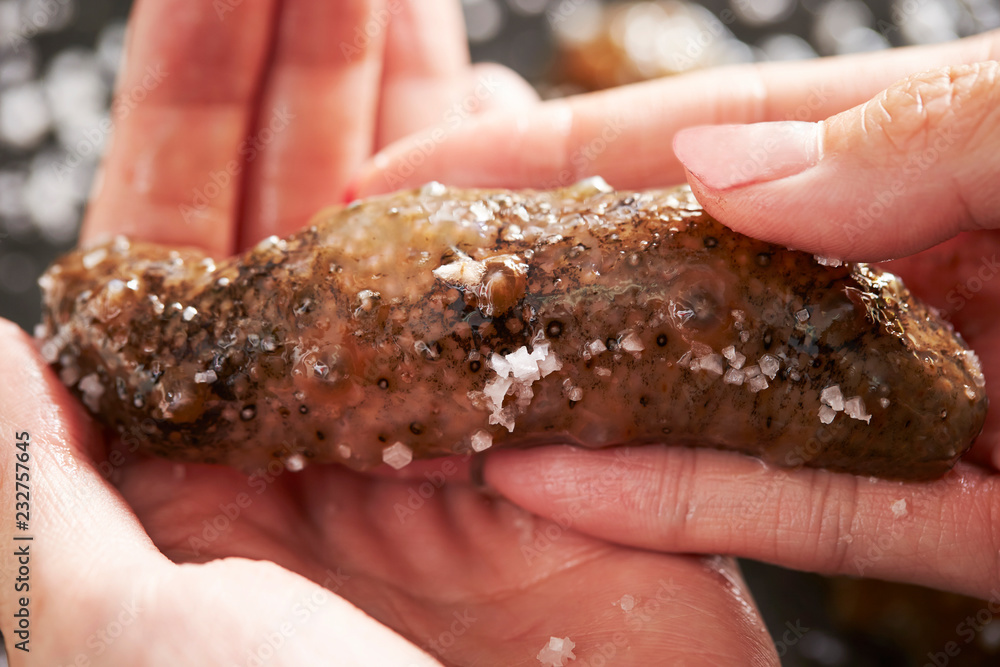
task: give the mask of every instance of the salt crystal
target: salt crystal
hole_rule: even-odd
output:
[[[748,379],[747,386],[752,393],[757,393],[769,387],[766,377],[759,375]]]
[[[528,351],[526,346],[523,346],[511,354],[506,355],[505,359],[509,364],[515,378],[522,382],[533,382],[541,378],[537,362]]]
[[[434,180],[423,185],[420,190],[420,195],[427,196],[438,197],[446,194],[447,188],[441,183]]]
[[[804,308],[795,313],[796,320],[799,322],[806,322],[809,318],[810,315],[808,309]]]
[[[487,383],[483,390],[484,394],[491,400],[495,408],[500,408],[508,391],[513,383],[513,379],[508,377],[498,377]]]
[[[900,518],[904,516],[908,513],[907,501],[904,499],[898,499],[891,504],[891,510],[895,518]]]
[[[99,265],[107,256],[107,250],[104,248],[99,248],[92,251],[83,256],[82,261],[84,268],[88,270],[92,269]]]
[[[541,377],[545,377],[554,372],[562,368],[562,364],[558,356],[548,351],[546,355],[538,360],[538,367]]]
[[[571,401],[578,402],[582,400],[583,396],[583,392],[582,388],[573,386],[567,389],[565,392],[566,397]]]
[[[576,655],[572,652],[575,647],[575,643],[567,637],[563,638],[551,637],[546,646],[541,649],[536,657],[541,664],[547,667],[564,667],[569,660],[575,660]]]
[[[412,461],[413,455],[412,450],[402,442],[395,442],[397,443],[383,449],[382,458],[385,463],[398,470],[406,466]]]
[[[780,367],[780,363],[777,358],[768,354],[764,354],[759,360],[759,366],[763,374],[765,374],[769,379],[773,380],[775,377]]]
[[[337,447],[337,452],[340,457],[344,459],[350,459],[353,451],[345,444],[338,444]]]
[[[631,611],[635,606],[635,598],[631,595],[626,594],[618,601],[618,605],[626,612]]]
[[[608,350],[604,342],[598,339],[596,339],[588,344],[587,348],[591,355],[597,355]]]
[[[837,413],[830,406],[826,405],[821,405],[818,412],[819,417],[820,421],[824,424],[830,424],[834,419]]]
[[[85,404],[91,411],[96,413],[99,408],[100,399],[106,389],[102,384],[97,373],[92,373],[83,377],[79,383],[79,389],[83,394],[82,399]]]
[[[738,385],[736,386],[742,385],[745,379],[745,373],[741,370],[733,368],[729,368],[725,373],[723,377],[724,382],[728,384]]]
[[[509,376],[512,370],[511,365],[506,358],[496,353],[493,353],[490,359],[490,365],[497,373],[501,378],[505,378]]]
[[[187,322],[191,321],[197,314],[198,311],[192,306],[188,306],[183,310],[182,315],[182,319]]]
[[[717,375],[722,375],[724,371],[723,361],[721,355],[715,354],[711,354],[700,359],[700,368],[710,373]]]
[[[604,367],[595,367],[594,370],[595,374],[601,377],[609,377],[612,375],[612,371],[608,368]]]
[[[753,365],[743,369],[745,374],[748,379],[757,377],[757,376],[761,375],[761,368],[757,365]]]
[[[833,385],[825,388],[821,391],[820,396],[821,403],[828,406],[838,412],[843,411],[845,407],[843,397],[839,385]]]
[[[300,454],[295,454],[284,460],[285,468],[291,472],[296,472],[300,471],[305,467],[306,461],[304,457]]]
[[[813,257],[817,263],[823,266],[838,267],[842,265],[844,261],[834,258],[823,257],[817,255]]]
[[[493,440],[492,435],[488,432],[484,430],[477,430],[471,437],[471,444],[473,451],[480,452],[484,451],[492,446]]]
[[[216,372],[210,369],[204,372],[197,372],[194,376],[194,380],[196,384],[210,384],[216,382],[218,378]]]
[[[879,399],[880,406],[883,408],[888,408],[890,404],[890,400],[884,397]],[[974,396],[970,396],[971,399]]]
[[[847,415],[855,419],[866,421],[866,423],[870,423],[871,415],[866,412],[862,398],[859,396],[848,398],[844,405],[844,410]]]
[[[483,202],[477,201],[470,206],[470,212],[474,215],[477,222],[487,222],[493,219],[493,214]]]
[[[740,337],[741,341],[745,343],[749,341],[750,337],[750,333],[747,331],[741,331],[740,333]]]
[[[633,332],[629,332],[621,339],[620,348],[627,352],[637,353],[642,351],[645,349],[643,344],[639,337]]]

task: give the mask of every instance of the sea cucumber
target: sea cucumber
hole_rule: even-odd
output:
[[[648,192],[614,192],[598,178],[558,191],[453,190],[437,183],[324,211],[305,229],[284,240],[272,236],[237,258],[211,259],[199,251],[114,239],[61,257],[43,276],[42,354],[97,417],[150,452],[176,460],[225,463],[249,470],[278,458],[294,470],[309,462],[340,462],[358,469],[498,446],[567,442],[589,447],[649,443],[707,446],[745,452],[781,466],[805,465],[889,478],[928,479],[945,473],[981,431],[987,404],[980,362],[949,324],[910,294],[896,277],[871,266],[828,261],[735,234],[706,214],[686,187]]]

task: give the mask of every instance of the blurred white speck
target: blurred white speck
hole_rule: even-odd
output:
[[[839,55],[877,51],[889,48],[891,46],[883,35],[869,28],[861,27],[850,30],[838,43],[836,53]]]
[[[819,47],[819,51],[824,54],[831,54],[840,53],[840,47],[851,31],[857,28],[869,28],[873,23],[873,17],[869,8],[859,0],[832,0],[818,9],[813,31],[813,42]]]
[[[60,30],[67,26],[75,12],[75,0],[22,0],[20,13],[22,30],[25,36],[31,36],[39,32],[52,32]]]
[[[634,596],[626,594],[619,600],[617,604],[621,607],[623,611],[627,612],[632,610],[635,606],[636,602]]]
[[[953,40],[958,37],[957,30],[958,9],[953,2],[938,0],[928,0],[917,4],[909,0],[896,0],[893,4],[893,15],[899,17],[901,32],[909,44],[928,44]]]
[[[546,15],[551,26],[562,40],[569,42],[584,43],[596,37],[603,26],[602,4],[597,0],[556,0]]]
[[[286,469],[292,472],[298,472],[304,469],[306,462],[305,458],[300,454],[296,454],[289,457],[284,461]]]
[[[34,284],[34,278],[39,269],[30,256],[19,252],[11,252],[0,256],[0,290],[15,294],[20,294],[28,291]]]
[[[895,518],[900,518],[904,516],[908,513],[907,501],[904,499],[898,499],[891,504],[891,510]]]
[[[781,21],[788,17],[794,10],[796,5],[795,0],[730,0],[730,6],[743,21],[750,25],[758,26]]]
[[[483,42],[488,41],[495,37],[503,27],[503,10],[496,0],[462,0],[468,39],[472,42]]]
[[[790,34],[776,34],[763,39],[758,45],[767,60],[772,61],[780,61],[803,60],[817,57],[817,53],[808,42],[798,36]]]
[[[22,171],[0,171],[0,218],[12,218],[27,215],[27,209],[24,203],[23,192],[28,176]]]
[[[98,37],[96,48],[98,62],[105,73],[113,78],[119,70],[123,60],[124,46],[126,31],[126,24],[121,21],[107,24]]]
[[[38,230],[52,243],[67,243],[75,238],[79,217],[79,213],[71,188],[67,187],[64,176],[58,169],[58,163],[51,154],[45,153],[38,156],[33,162],[24,193],[25,204]]]
[[[548,0],[507,0],[508,6],[516,13],[527,16],[537,15],[543,12],[548,4]]]
[[[107,111],[110,89],[102,74],[96,55],[90,51],[79,49],[68,49],[58,54],[53,60],[45,76],[45,86],[60,143],[69,151],[81,157],[96,160],[103,151],[108,132]]]
[[[12,87],[0,92],[0,141],[22,149],[28,149],[36,146],[50,129],[52,120],[42,87],[36,83],[28,83]]]

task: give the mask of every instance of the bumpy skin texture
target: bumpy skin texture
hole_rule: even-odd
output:
[[[783,466],[807,465],[888,478],[921,479],[942,475],[971,444],[983,425],[987,404],[979,361],[947,323],[913,297],[894,276],[864,265],[829,266],[813,257],[735,234],[704,213],[687,189],[616,193],[596,179],[561,191],[525,192],[455,190],[436,184],[323,212],[310,227],[286,240],[268,239],[242,256],[216,262],[195,251],[117,240],[66,255],[44,275],[45,313],[42,352],[99,418],[151,452],[177,460],[225,463],[249,469],[278,457],[295,469],[307,461],[341,462],[357,469],[427,457],[494,446],[570,442],[589,447],[656,442],[735,449]]]

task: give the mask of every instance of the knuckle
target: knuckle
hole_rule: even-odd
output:
[[[914,153],[939,146],[945,137],[949,144],[968,145],[984,121],[996,112],[1000,95],[997,84],[1000,79],[1000,64],[995,61],[947,67],[913,75],[893,85],[863,107],[863,126],[867,128],[869,136],[877,135],[900,153]]]

